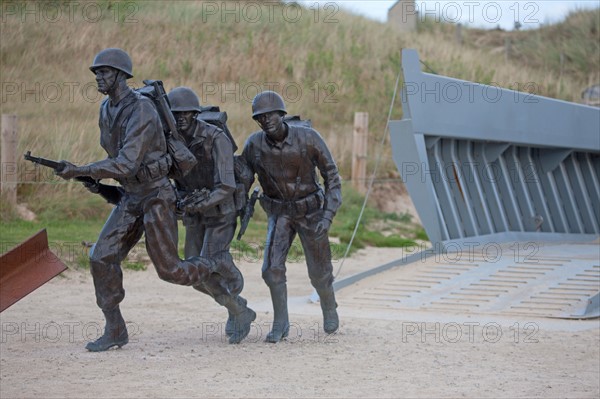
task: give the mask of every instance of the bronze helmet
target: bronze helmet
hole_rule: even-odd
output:
[[[111,67],[125,73],[128,79],[133,77],[132,70],[132,61],[129,55],[124,50],[117,48],[106,48],[95,55],[92,65],[88,68],[95,73],[95,69],[105,66]]]
[[[193,90],[187,87],[178,87],[171,90],[168,95],[168,99],[170,103],[172,112],[178,112],[195,111],[200,112],[202,111],[198,97]]]
[[[287,115],[284,102],[281,96],[277,93],[273,91],[263,91],[255,96],[252,103],[252,116],[254,120],[258,115],[274,111],[280,111]]]

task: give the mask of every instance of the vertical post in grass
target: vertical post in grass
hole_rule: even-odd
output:
[[[366,193],[366,178],[367,156],[368,134],[368,113],[364,112],[356,112],[354,119],[353,147],[352,164],[352,176],[351,176],[353,187],[362,194]]]
[[[455,41],[457,45],[461,46],[463,43],[462,28],[462,24],[460,23],[458,23],[455,28]]]
[[[506,36],[505,41],[505,60],[508,61],[512,58],[512,43],[510,38]]]
[[[2,114],[1,119],[1,188],[0,190],[2,195],[8,203],[15,205],[17,198],[17,161],[16,157],[17,151],[17,115],[12,115]]]

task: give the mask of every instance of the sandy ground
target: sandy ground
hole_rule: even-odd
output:
[[[238,262],[246,278],[244,294],[258,315],[249,337],[239,345],[229,345],[222,331],[226,312],[208,298],[188,287],[175,286],[159,280],[151,266],[145,271],[125,271],[126,297],[122,307],[131,337],[128,346],[102,353],[90,353],[83,348],[86,342],[97,337],[103,325],[101,313],[95,306],[91,278],[86,271],[69,270],[1,313],[0,375],[0,397],[78,398],[131,397],[171,398],[176,397],[247,397],[260,398],[283,397],[452,397],[489,398],[544,397],[598,398],[600,394],[599,322],[534,321],[539,328],[533,336],[523,329],[514,330],[515,320],[495,320],[502,328],[492,336],[474,328],[471,334],[466,328],[460,338],[446,326],[468,326],[464,321],[468,315],[411,312],[396,320],[375,312],[368,318],[343,304],[343,290],[338,294],[341,328],[338,334],[328,337],[322,331],[319,305],[308,302],[311,290],[303,262],[289,265],[288,275],[292,329],[286,341],[275,344],[263,342],[272,317],[268,290],[260,278],[260,261],[248,256]],[[398,249],[366,249],[347,260],[337,279],[398,258]],[[478,321],[477,316],[468,316],[471,322]]]

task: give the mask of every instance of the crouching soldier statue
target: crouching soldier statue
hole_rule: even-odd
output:
[[[233,138],[217,127],[202,120],[199,115],[202,109],[197,95],[189,87],[177,87],[169,92],[168,97],[177,125],[178,132],[191,152],[196,156],[197,164],[187,175],[175,179],[179,197],[185,199],[197,192],[204,190],[204,195],[197,201],[192,201],[184,206],[183,220],[186,232],[184,252],[186,258],[197,256],[212,258],[229,252],[237,223],[237,210],[234,198],[236,183],[234,177],[234,153],[237,148]],[[221,274],[213,274],[211,278],[193,287],[211,296],[228,310],[228,319],[224,330],[232,343],[239,341],[239,334],[235,334],[236,314],[243,314],[253,319],[255,313],[247,308],[247,302],[240,294],[243,288],[243,276],[232,260],[226,263],[228,275],[233,277],[225,282]]]

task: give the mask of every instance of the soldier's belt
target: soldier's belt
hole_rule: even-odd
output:
[[[141,166],[135,176],[121,180],[122,185],[128,185],[152,182],[157,181],[168,175],[170,168],[172,165],[172,160],[168,153],[156,160],[146,165]]]
[[[312,194],[300,199],[293,201],[286,201],[270,198],[263,194],[259,199],[261,206],[265,211],[268,214],[282,215],[283,214],[291,216],[303,216],[321,208],[324,203],[324,195],[322,190],[318,190]]]

